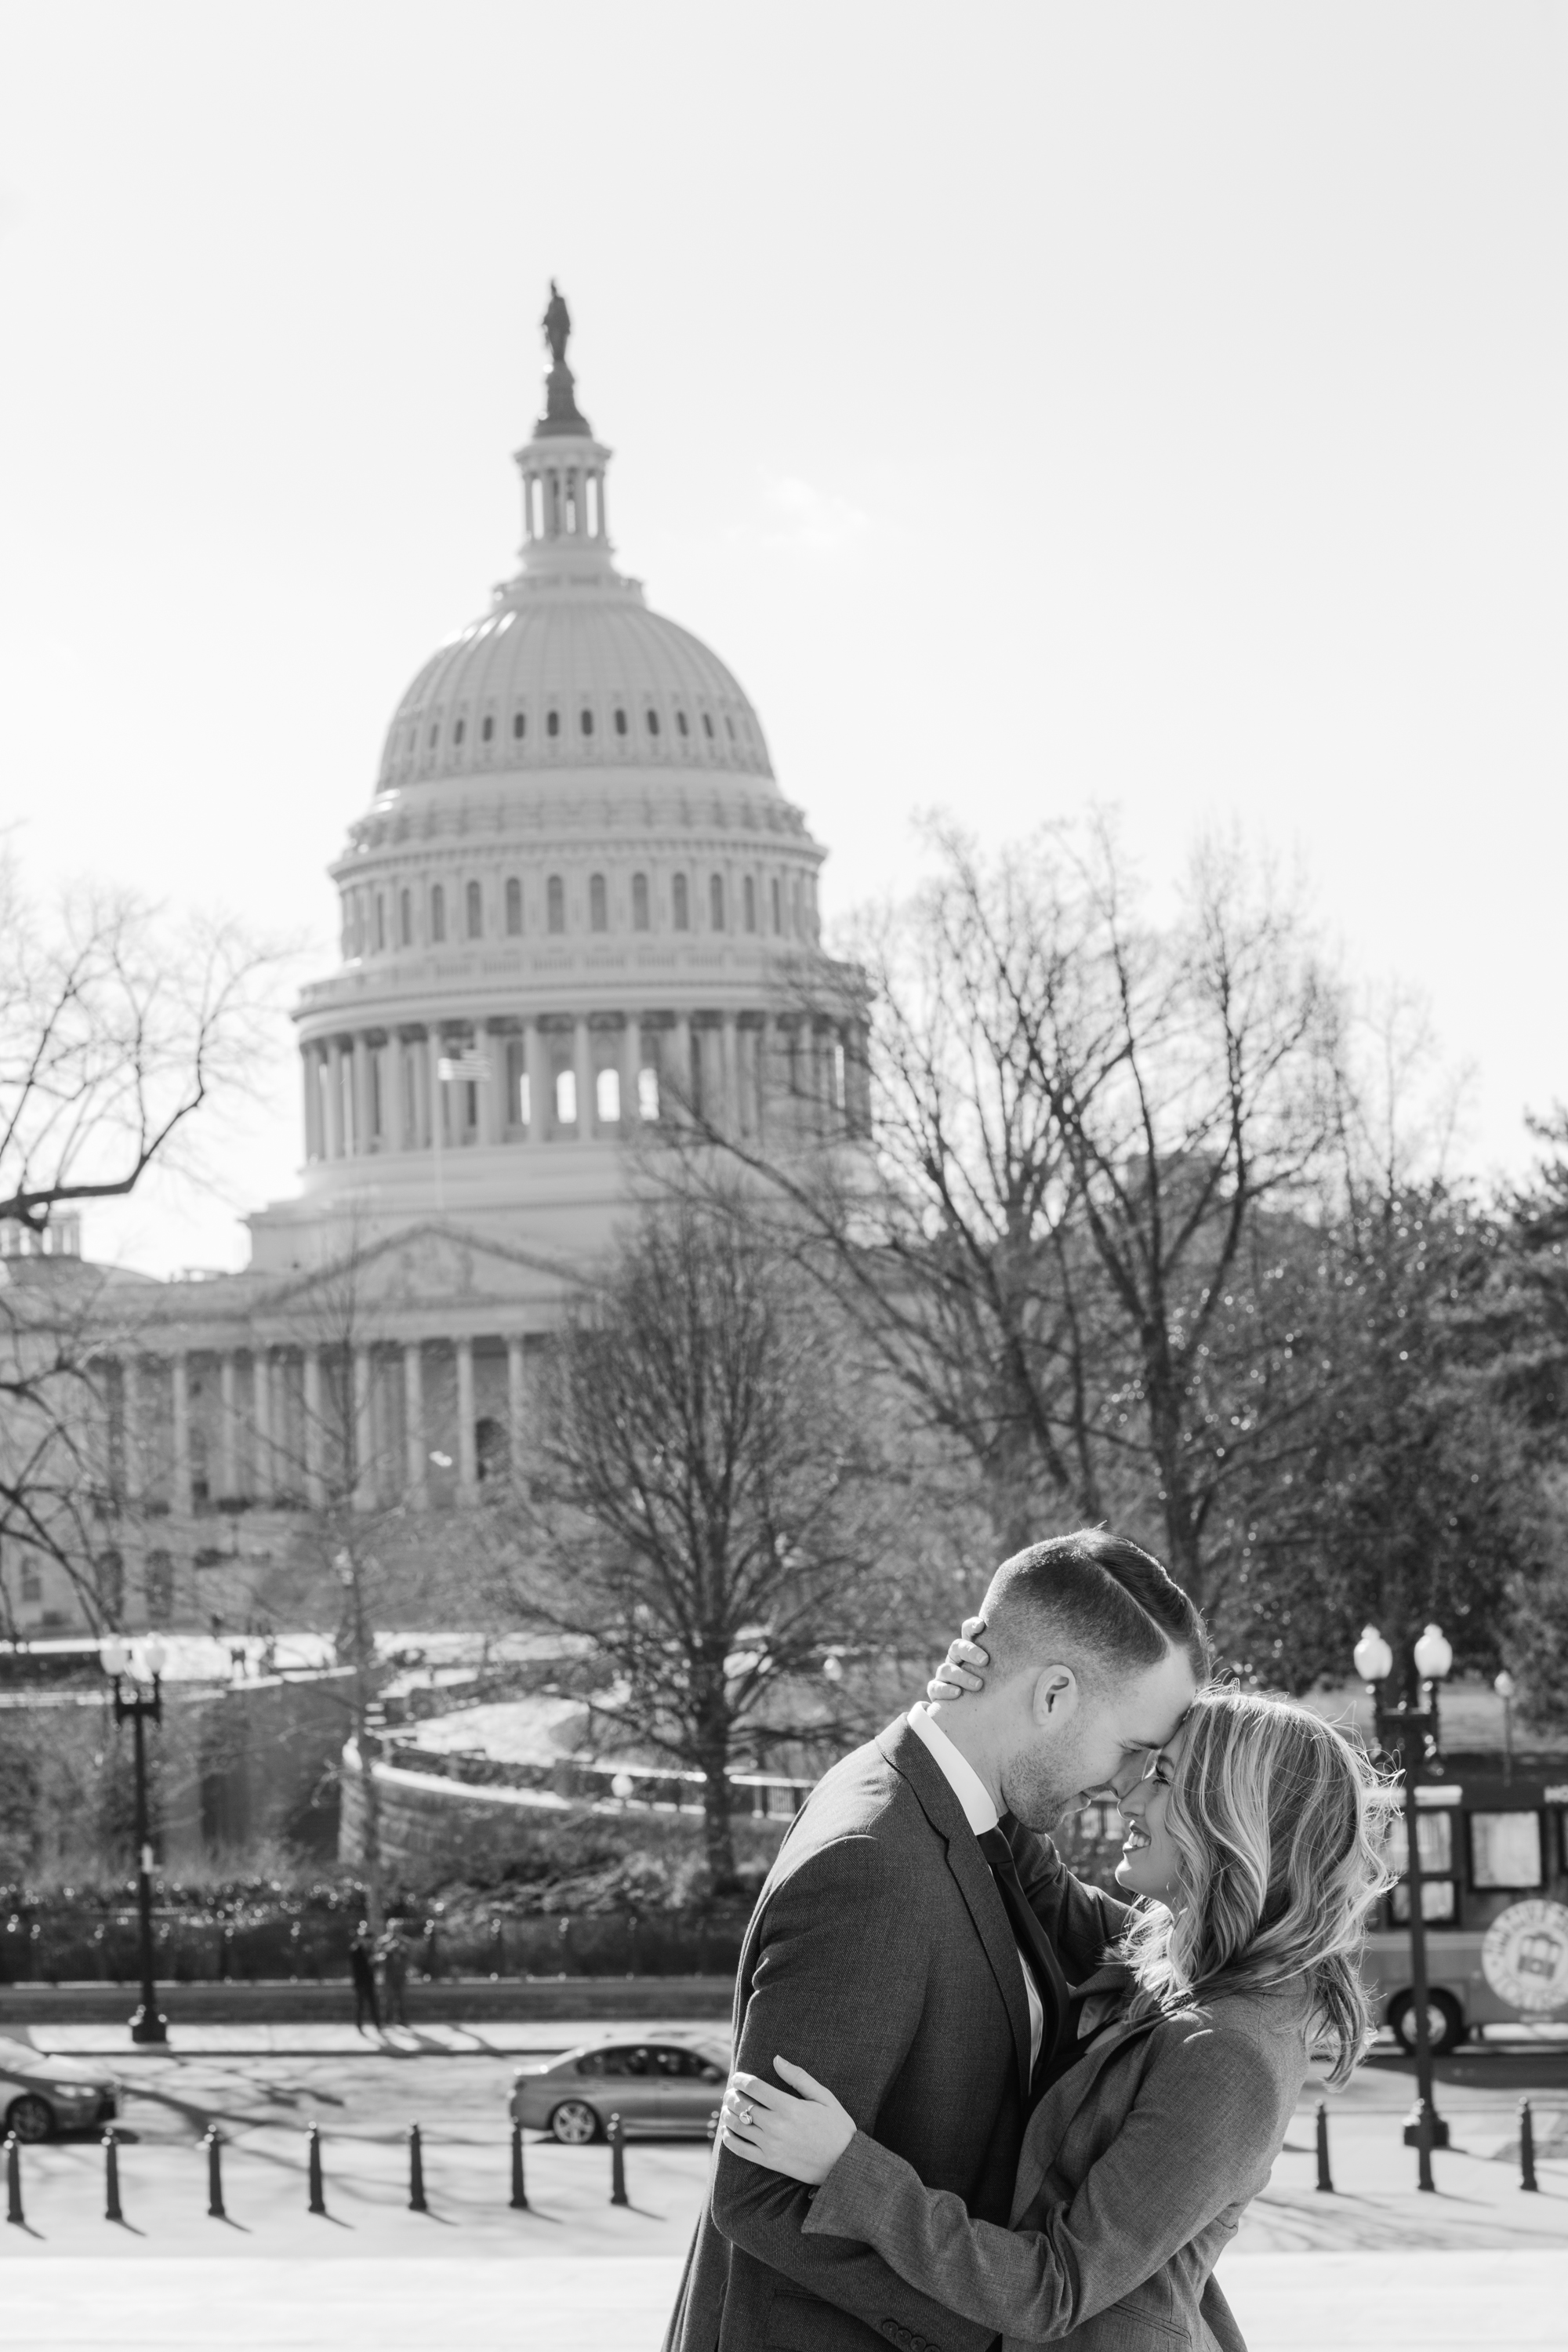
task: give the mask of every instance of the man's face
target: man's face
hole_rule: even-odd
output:
[[[1160,1664],[1094,1694],[1079,1684],[1071,1708],[1037,1712],[1000,1775],[1004,1799],[1014,1815],[1031,1829],[1047,1830],[1097,1797],[1123,1794],[1140,1780],[1151,1753],[1170,1742],[1196,1696],[1197,1681],[1186,1654],[1170,1651]]]

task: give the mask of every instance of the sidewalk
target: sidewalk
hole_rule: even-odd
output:
[[[167,2046],[134,2044],[126,2025],[40,2024],[21,2027],[0,2023],[0,2033],[45,2053],[77,2058],[100,2057],[132,2064],[151,2059],[231,2057],[281,2058],[354,2058],[551,2055],[612,2037],[700,2036],[728,2045],[728,2018],[689,2012],[637,2016],[624,2011],[617,2015],[550,2017],[523,2021],[427,2022],[361,2033],[347,2023],[173,2024]]]
[[[230,2261],[149,2259],[136,2267],[133,2294],[125,2264],[105,2258],[6,2268],[3,2304],[5,2341],[17,2352],[100,2352],[109,2340],[131,2352],[203,2352],[218,2339],[234,2352],[430,2352],[431,2346],[505,2344],[524,2352],[658,2352],[679,2278],[680,2258],[634,2256],[595,2264],[543,2256],[525,2267],[484,2263],[455,2276],[449,2262],[298,2261],[286,2265],[243,2256]],[[1252,2352],[1542,2352],[1562,2346],[1568,2292],[1568,2253],[1226,2255],[1219,2275]]]

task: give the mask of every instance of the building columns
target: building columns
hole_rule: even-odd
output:
[[[385,1053],[385,1076],[384,1103],[385,1121],[384,1147],[389,1152],[401,1152],[406,1148],[408,1119],[405,1098],[405,1047],[401,1033],[395,1028],[388,1031]]]
[[[372,1509],[376,1498],[373,1395],[373,1366],[371,1349],[363,1344],[353,1348],[353,1506],[357,1512]]]
[[[674,1117],[683,1119],[689,1118],[693,1099],[692,1055],[692,1028],[689,1015],[679,1012],[676,1016],[673,1032],[673,1070],[671,1074],[676,1101],[671,1108]]]
[[[258,1346],[252,1355],[253,1423],[255,1443],[253,1472],[257,1501],[268,1506],[274,1498],[276,1485],[272,1433],[270,1362],[267,1349]]]
[[[326,1433],[323,1418],[321,1349],[312,1346],[304,1348],[302,1358],[303,1442],[306,1497],[308,1507],[319,1510],[325,1507],[326,1492],[323,1466],[326,1455]]]
[[[543,1037],[536,1018],[529,1018],[525,1029],[525,1058],[529,1082],[529,1118],[526,1136],[531,1143],[542,1142],[549,1135],[552,1107],[550,1101],[550,1079]]]
[[[300,1051],[303,1098],[303,1128],[306,1160],[317,1160],[323,1157],[321,1126],[321,1097],[318,1052],[314,1045],[306,1045]]]
[[[574,1022],[574,1061],[577,1102],[576,1135],[579,1142],[588,1140],[597,1129],[591,1033],[586,1016],[578,1015]]]
[[[427,1455],[424,1412],[421,1342],[412,1341],[403,1344],[405,1414],[405,1478],[408,1499],[416,1508],[425,1509],[428,1502]]]
[[[225,1350],[219,1358],[219,1454],[216,1492],[218,1499],[232,1500],[237,1493],[237,1367],[233,1351]]]
[[[352,1153],[357,1157],[366,1156],[371,1148],[369,1045],[364,1032],[355,1032],[351,1042],[352,1067]]]
[[[625,1016],[619,1059],[621,1131],[624,1138],[629,1138],[635,1131],[639,1120],[638,1076],[640,1061],[640,1026],[638,1016],[634,1013]]]
[[[194,1504],[191,1467],[188,1365],[185,1353],[180,1350],[171,1358],[171,1387],[173,1449],[171,1508],[177,1517],[187,1518],[192,1515]]]
[[[476,1047],[482,1052],[489,1075],[479,1086],[480,1141],[488,1146],[499,1146],[504,1141],[505,1118],[507,1036],[500,1031],[475,1026]]]
[[[509,1448],[510,1474],[514,1483],[521,1479],[526,1434],[526,1398],[523,1338],[520,1335],[511,1335],[507,1338],[508,1398],[509,1403]]]
[[[730,1010],[721,1013],[721,1051],[722,1079],[722,1102],[720,1119],[714,1123],[732,1136],[742,1131],[738,1056],[737,1014]]]
[[[449,1141],[446,1120],[446,1087],[439,1075],[439,1063],[447,1051],[438,1025],[433,1023],[427,1032],[426,1049],[430,1113],[430,1145],[433,1150],[445,1150]]]
[[[478,1471],[475,1423],[475,1390],[472,1339],[465,1336],[455,1339],[458,1400],[458,1500],[467,1505],[477,1498]]]
[[[140,1359],[131,1354],[121,1360],[121,1434],[123,1497],[128,1506],[139,1501],[142,1495],[142,1466],[141,1437],[141,1405]]]
[[[342,1047],[340,1040],[332,1039],[325,1047],[326,1074],[326,1157],[331,1160],[341,1159],[344,1154],[342,1062]]]

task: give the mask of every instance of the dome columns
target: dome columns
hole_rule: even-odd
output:
[[[302,1046],[308,1155],[315,1164],[424,1154],[617,1142],[651,1120],[692,1118],[741,1138],[862,1136],[869,1129],[865,1022],[858,1015],[730,1006],[438,1015],[420,1024],[383,1025],[308,1041]]]

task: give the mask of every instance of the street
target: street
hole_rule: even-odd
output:
[[[511,2210],[507,2097],[515,2064],[609,2029],[534,2026],[438,2029],[376,2050],[342,2028],[290,2028],[285,2050],[276,2031],[188,2029],[179,2052],[115,2057],[128,2089],[120,2164],[123,2222],[104,2221],[104,2154],[92,2135],[23,2151],[24,2220],[0,2241],[0,2332],[8,2345],[62,2352],[101,2343],[108,2313],[120,2343],[184,2350],[221,2337],[236,2348],[387,2352],[440,2343],[573,2345],[574,2352],[655,2352],[701,2197],[709,2151],[693,2141],[632,2141],[626,2151],[628,2206],[612,2207],[609,2150],[527,2141],[525,2211]],[[1436,2197],[1415,2193],[1415,2159],[1399,2137],[1411,2090],[1405,2076],[1371,2068],[1330,2103],[1333,2195],[1315,2190],[1314,2101],[1304,2102],[1268,2189],[1255,2203],[1220,2271],[1254,2352],[1286,2352],[1333,2339],[1338,2352],[1495,2342],[1496,2295],[1506,2294],[1511,2346],[1556,2342],[1568,2285],[1568,2090],[1534,2095],[1540,2190],[1519,2189],[1516,2089],[1466,2083],[1441,2086],[1455,2147],[1438,2159]],[[223,2137],[224,2220],[209,2218],[203,2133],[216,2122]],[[407,2130],[421,2125],[427,2214],[408,2210]],[[321,2131],[326,2215],[308,2212],[307,2129]],[[102,2031],[59,2029],[50,2043],[103,2046]]]

